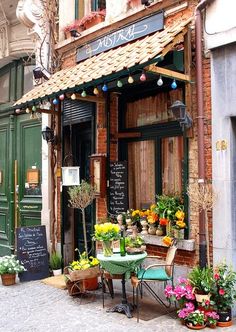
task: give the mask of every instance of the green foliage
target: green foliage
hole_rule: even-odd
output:
[[[213,269],[210,267],[204,267],[202,268],[198,266],[197,266],[193,268],[193,269],[189,274],[188,276],[190,283],[195,289],[195,290],[201,294],[207,294],[213,291],[215,287],[215,284],[213,276]]]
[[[51,257],[50,255],[50,259],[49,261],[51,269],[54,270],[60,269],[62,265],[62,259],[61,255],[56,252],[52,252]]]
[[[154,209],[157,214],[162,218],[166,218],[170,220],[172,220],[176,219],[175,217],[175,213],[178,211],[182,211],[184,210],[184,206],[183,205],[180,197],[175,195],[176,196],[166,195],[157,195],[157,201],[156,206]]]
[[[13,274],[22,272],[26,270],[23,265],[20,264],[19,259],[18,261],[15,255],[9,255],[11,256],[6,256],[0,257],[0,275],[5,274]]]
[[[145,242],[143,238],[140,236],[138,235],[134,238],[131,236],[126,237],[125,239],[125,243],[126,247],[134,248],[138,248],[142,246]]]
[[[199,325],[204,325],[205,323],[205,318],[204,313],[198,310],[196,310],[194,311],[189,313],[187,317],[185,319],[187,323],[192,323],[194,326]]]
[[[80,185],[76,186],[69,187],[68,192],[70,198],[69,201],[70,205],[74,208],[84,209],[89,205],[90,205],[95,197],[95,190],[93,186],[88,182],[84,180],[82,180]]]

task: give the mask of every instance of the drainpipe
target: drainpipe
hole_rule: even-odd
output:
[[[201,11],[211,4],[215,0],[202,0],[197,6],[195,10],[195,32],[196,54],[196,73],[197,95],[197,106],[198,116],[197,114],[198,126],[197,130],[198,138],[198,182],[203,184],[205,181],[205,165],[204,142],[204,114],[203,81],[202,58],[202,22]],[[199,254],[200,266],[202,267],[206,266],[207,260],[207,249],[205,227],[205,222],[204,211],[199,212]]]

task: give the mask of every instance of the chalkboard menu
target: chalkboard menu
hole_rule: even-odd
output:
[[[21,227],[16,229],[17,239],[17,256],[21,263],[23,264],[27,271],[19,274],[20,281],[38,280],[49,276],[49,267],[47,247],[46,238],[46,231],[45,226],[34,226],[32,227]]]
[[[127,182],[128,184],[127,177],[127,161],[118,161],[120,162],[111,163],[110,166],[110,203],[109,205],[110,209],[110,213],[116,215],[122,212],[126,212],[128,207],[128,199]]]

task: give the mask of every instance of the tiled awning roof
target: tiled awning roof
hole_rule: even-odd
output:
[[[135,41],[99,54],[80,63],[75,66],[61,70],[52,75],[49,80],[34,88],[17,101],[14,106],[23,107],[28,103],[32,104],[46,97],[51,97],[61,93],[71,91],[75,88],[82,89],[90,86],[94,86],[100,83],[101,84],[104,80],[109,81],[113,75],[128,69],[138,66],[143,67],[155,59],[155,58],[166,54],[165,50],[173,43],[178,43],[185,33],[187,25],[191,22],[192,18],[186,19],[168,26],[163,30]]]

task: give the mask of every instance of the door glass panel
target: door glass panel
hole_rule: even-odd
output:
[[[9,72],[5,74],[0,76],[0,103],[5,103],[9,101],[9,88],[10,76]]]
[[[128,172],[129,194],[129,207],[135,209],[144,208],[155,201],[155,143],[154,140],[135,142],[128,143]]]
[[[179,137],[170,137],[162,139],[162,192],[165,194],[174,194],[181,193],[182,189],[182,173],[183,151],[183,136]]]
[[[29,66],[24,66],[24,94],[31,90],[33,87],[33,70],[34,66],[32,65],[27,65]]]

